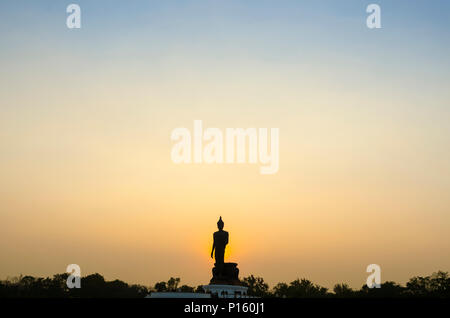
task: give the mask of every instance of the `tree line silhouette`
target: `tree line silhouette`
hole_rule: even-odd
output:
[[[297,279],[289,283],[280,282],[271,289],[262,277],[248,276],[241,279],[242,283],[248,287],[248,294],[257,297],[306,298],[363,298],[367,297],[384,298],[428,297],[437,298],[450,298],[450,278],[447,272],[439,271],[429,276],[422,277],[418,276],[412,278],[403,286],[392,281],[383,282],[380,288],[369,288],[365,285],[358,290],[354,290],[344,283],[336,284],[332,291],[305,279]],[[130,285],[120,280],[106,281],[103,276],[98,273],[81,277],[81,288],[75,288],[69,289],[66,284],[69,274],[65,273],[46,278],[27,276],[21,276],[0,281],[0,297],[27,297],[78,298],[143,298],[151,292],[204,292],[201,285],[194,287],[186,285],[180,285],[180,278],[171,277],[167,282],[163,281],[157,283],[151,287],[136,284]]]

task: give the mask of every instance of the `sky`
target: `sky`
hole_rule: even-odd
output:
[[[73,1],[81,6],[81,29],[67,29],[66,22],[68,1],[1,1],[0,12],[0,279],[23,275],[46,276],[64,272],[68,264],[79,264],[82,276],[97,272],[106,278],[147,285],[179,276],[183,285],[208,284],[214,262],[210,257],[212,234],[221,215],[230,238],[225,260],[239,263],[240,276],[260,275],[271,285],[304,277],[329,288],[342,281],[357,289],[366,283],[368,264],[380,264],[382,281],[392,280],[404,284],[410,277],[450,269],[450,43],[450,3],[446,1],[380,1],[382,29],[368,29],[366,7],[372,1],[202,1]],[[202,120],[204,127],[280,128],[280,165],[277,174],[261,175],[257,164],[174,164],[170,156],[173,143],[170,132],[179,126],[193,130],[194,120]]]

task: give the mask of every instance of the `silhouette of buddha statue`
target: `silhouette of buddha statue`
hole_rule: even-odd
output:
[[[216,266],[220,267],[224,264],[224,260],[225,248],[228,243],[229,236],[228,232],[227,232],[223,230],[224,224],[221,217],[220,216],[219,222],[218,220],[217,224],[219,231],[216,231],[213,235],[213,244],[211,254],[211,259],[213,256],[213,252],[215,258]]]
[[[224,261],[225,248],[229,240],[229,233],[223,230],[224,223],[221,217],[217,223],[218,229],[213,235],[213,244],[211,254],[211,258],[215,257],[215,265],[212,270],[213,276],[210,281],[210,284],[227,285],[242,285],[239,279],[239,270],[237,267],[237,263],[230,262],[226,263]]]

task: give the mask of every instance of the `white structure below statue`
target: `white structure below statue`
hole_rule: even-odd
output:
[[[215,284],[211,284],[209,285],[203,285],[203,289],[208,293],[209,293],[213,296],[211,297],[226,298],[248,298],[247,293],[247,291],[248,287],[236,285],[225,285]]]
[[[206,293],[197,293],[175,292],[153,292],[145,298],[252,298],[247,295],[247,291],[248,287],[235,285],[227,285],[211,284],[209,285],[204,285],[202,286]]]

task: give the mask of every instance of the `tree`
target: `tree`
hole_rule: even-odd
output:
[[[179,289],[180,292],[186,292],[193,293],[195,291],[194,287],[193,287],[186,285],[182,285]]]
[[[306,279],[300,279],[302,280],[297,279],[290,283],[288,290],[288,297],[322,297],[327,295],[327,288],[322,287],[318,285],[314,284],[310,281]]]
[[[289,286],[285,283],[278,283],[278,284],[274,286],[273,291],[274,296],[277,297],[283,298],[288,297],[289,290]]]
[[[251,275],[242,279],[243,284],[248,287],[247,294],[251,296],[260,297],[266,297],[270,296],[269,288],[269,284],[265,283],[263,278],[261,277],[255,277]]]
[[[178,286],[180,282],[180,278],[169,277],[171,278],[166,282],[159,282],[155,284],[154,289],[158,292],[176,292],[178,288]]]
[[[328,289],[312,283],[312,282],[306,279],[298,279],[293,281],[288,285],[285,283],[278,283],[274,288],[274,293],[275,297],[302,298],[310,298],[323,297],[328,296]]]
[[[338,297],[346,298],[347,297],[351,297],[355,296],[355,291],[348,286],[348,284],[344,283],[340,283],[342,284],[336,284],[333,289],[334,294]]]
[[[159,282],[154,285],[154,288],[157,293],[158,292],[166,292],[167,290],[167,286],[166,282]]]
[[[438,271],[437,273],[433,273],[431,276],[421,277],[420,276],[411,278],[406,285],[406,289],[405,293],[410,296],[421,297],[450,297],[450,278],[447,272]]]
[[[403,287],[396,283],[392,281],[388,281],[381,284],[380,288],[370,288],[366,285],[363,286],[360,291],[360,295],[364,297],[372,297],[391,298],[395,298],[404,296],[404,287]]]
[[[177,291],[178,285],[180,281],[180,278],[176,278],[170,277],[170,278],[167,283],[167,287],[168,291],[172,291],[173,292]]]

